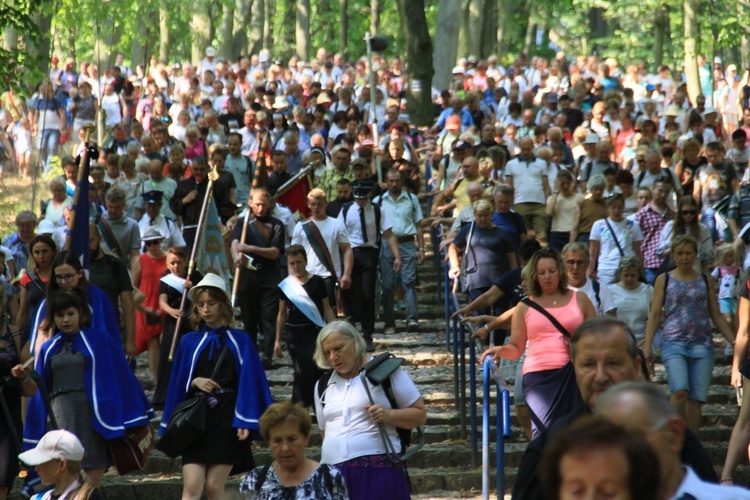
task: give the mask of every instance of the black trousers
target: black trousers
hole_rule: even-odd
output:
[[[351,290],[341,295],[346,315],[350,317],[352,322],[360,321],[362,332],[365,338],[371,338],[374,330],[377,277],[377,271],[379,263],[379,249],[371,248],[355,248]]]
[[[247,283],[238,293],[238,303],[245,332],[251,337],[262,357],[270,359],[273,354],[276,326],[279,304],[279,292],[278,285],[280,281],[279,271],[272,266],[261,267],[258,271],[247,271]],[[259,332],[263,335],[262,349],[258,342]]]
[[[343,311],[337,311],[336,291],[336,287],[337,283],[332,276],[322,277],[326,286],[326,290],[328,295],[329,303],[333,312],[336,314]]]
[[[294,376],[292,390],[292,403],[300,402],[307,408],[314,406],[314,390],[316,382],[324,372],[315,364],[313,357],[317,337],[319,330],[316,325],[297,327],[285,325],[285,338],[293,366]]]

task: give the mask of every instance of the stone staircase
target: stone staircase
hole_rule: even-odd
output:
[[[443,316],[443,303],[437,296],[437,277],[429,257],[419,270],[419,286],[420,332],[406,333],[403,320],[398,322],[397,334],[392,336],[374,335],[377,352],[389,351],[406,360],[404,366],[420,388],[427,405],[428,419],[425,428],[426,446],[409,461],[409,470],[415,498],[424,499],[459,498],[481,498],[481,435],[479,439],[479,455],[476,467],[472,466],[471,443],[462,438],[454,398],[453,355],[446,351]],[[723,465],[730,433],[738,414],[733,388],[729,387],[729,366],[732,360],[723,353],[723,348],[717,348],[717,358],[700,436],[718,473]],[[103,489],[109,500],[157,499],[164,500],[181,498],[181,464],[155,450],[146,469],[140,473],[121,477],[112,472],[105,474]],[[512,486],[527,441],[514,417],[512,433],[505,446],[505,471],[506,497]],[[290,398],[292,377],[291,360],[287,355],[267,372],[274,400]],[[139,361],[137,374],[150,396],[154,388],[143,355]],[[268,463],[272,458],[264,443],[256,443],[254,453],[257,465]],[[320,435],[315,426],[308,455],[317,459],[320,453]],[[746,484],[750,478],[750,468],[745,464],[738,468],[734,478],[738,483]],[[238,498],[235,490],[240,477],[232,477],[228,482],[227,499]],[[478,422],[481,434],[481,374],[477,369],[478,405]],[[666,386],[666,376],[662,365],[657,365],[656,380]],[[491,471],[494,467],[494,426],[491,437]],[[383,331],[382,323],[378,323],[375,331]],[[494,498],[494,475],[490,481]],[[403,312],[399,311],[396,318],[403,318]],[[512,380],[508,380],[512,396]],[[466,420],[468,430],[469,415],[467,411]],[[495,404],[493,399],[493,422]]]

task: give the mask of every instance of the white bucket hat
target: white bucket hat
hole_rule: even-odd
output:
[[[195,295],[197,292],[197,290],[203,287],[211,287],[219,289],[224,293],[228,300],[231,300],[231,296],[227,290],[225,281],[221,277],[217,275],[212,273],[207,273],[204,277],[197,285],[190,289],[189,293],[189,297],[191,302],[195,302]]]

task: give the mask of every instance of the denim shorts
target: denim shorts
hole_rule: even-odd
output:
[[[708,388],[711,381],[715,352],[714,348],[690,341],[680,341],[663,339],[661,347],[661,358],[666,370],[671,395],[679,391],[688,391],[688,399],[706,403]]]
[[[736,315],[738,308],[738,299],[734,298],[723,298],[718,300],[721,314],[727,314]]]

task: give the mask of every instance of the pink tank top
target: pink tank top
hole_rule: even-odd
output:
[[[526,327],[528,343],[527,355],[522,370],[523,374],[560,368],[570,361],[570,356],[568,344],[570,339],[566,337],[543,315],[530,306],[524,316]],[[577,302],[577,292],[573,292],[572,297],[566,305],[560,307],[546,308],[547,312],[553,316],[571,335],[584,322],[584,315]]]

